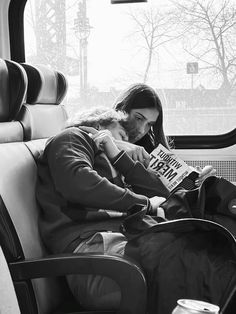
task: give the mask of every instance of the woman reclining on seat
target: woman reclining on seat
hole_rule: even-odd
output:
[[[128,132],[131,126],[126,114],[114,110],[100,109],[95,109],[84,114],[80,114],[74,118],[70,126],[49,140],[43,153],[38,162],[37,199],[43,212],[40,218],[40,230],[45,243],[49,250],[54,253],[67,252],[86,252],[115,253],[123,255],[126,242],[125,237],[119,231],[119,227],[130,208],[138,204],[146,207],[149,214],[163,216],[163,210],[158,206],[170,194],[154,172],[150,172],[139,162],[135,162],[124,152],[117,147],[114,140],[128,140]],[[118,307],[120,299],[120,290],[112,280],[98,276],[70,276],[68,280],[73,293],[77,296],[79,301],[87,308],[104,309],[113,309]],[[87,127],[78,127],[82,125],[87,125]]]
[[[127,239],[119,231],[120,225],[130,209],[137,204],[147,207],[148,214],[163,214],[159,206],[169,193],[154,173],[150,173],[140,162],[135,162],[120,148],[127,138],[126,132],[132,131],[132,137],[136,128],[136,122],[133,126],[133,119],[129,119],[125,116],[115,115],[114,111],[107,111],[102,113],[97,110],[97,120],[90,119],[89,114],[85,117],[80,117],[79,121],[75,120],[74,125],[64,130],[49,141],[39,162],[39,178],[37,186],[37,197],[42,209],[40,220],[41,233],[48,248],[53,252],[101,252],[124,254]],[[69,276],[68,281],[73,293],[86,308],[105,309],[113,309],[118,307],[120,296],[120,291],[116,284],[109,279],[98,276]],[[84,125],[88,119],[93,129],[78,127],[78,125]],[[104,129],[110,130],[111,134],[106,131]]]

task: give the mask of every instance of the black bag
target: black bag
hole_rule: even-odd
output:
[[[210,176],[204,180],[201,186],[192,190],[186,190],[182,188],[174,191],[160,206],[164,209],[167,222],[168,220],[177,220],[183,218],[195,218],[209,220],[219,223],[225,227],[236,237],[236,186],[223,178],[214,176]],[[147,215],[147,210],[145,206],[137,205],[130,210],[130,214],[126,217],[121,226],[121,232],[126,235],[129,239],[143,232],[147,229],[161,222],[166,221],[161,218]]]
[[[164,209],[167,220],[170,220],[184,218],[197,218],[211,220],[222,224],[230,230],[236,236],[236,186],[222,177],[210,176],[204,180],[201,186],[192,190],[188,190],[180,189],[172,193],[161,206]]]
[[[150,314],[162,314],[171,313],[178,299],[182,298],[199,299],[220,305],[221,309],[225,309],[233,296],[236,286],[236,241],[232,234],[236,235],[236,215],[235,211],[236,187],[225,179],[212,176],[206,179],[199,188],[192,190],[179,189],[171,194],[165,202],[160,206],[164,208],[168,221],[161,221],[156,217],[148,216],[146,207],[136,206],[131,210],[130,215],[125,218],[121,226],[121,231],[129,238],[125,249],[125,253],[140,263],[148,283],[148,304],[147,309]]]
[[[233,296],[236,285],[236,241],[231,232],[222,225],[223,216],[232,223],[232,230],[236,230],[236,224],[234,212],[230,209],[236,196],[236,187],[226,180],[214,176],[205,180],[200,188],[190,191],[181,189],[175,192],[162,204],[170,221],[159,221],[157,217],[148,216],[146,206],[132,208],[131,215],[126,217],[122,223],[121,230],[128,240],[125,250],[125,254],[139,262],[144,272],[148,287],[148,294],[147,311],[151,314],[164,314],[171,313],[178,299],[185,298],[202,300],[219,305],[221,309],[225,309]],[[216,216],[220,216],[220,222],[216,223]],[[204,215],[204,219],[199,218]]]

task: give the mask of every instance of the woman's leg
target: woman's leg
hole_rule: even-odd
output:
[[[68,283],[73,294],[82,306],[87,309],[96,309],[100,310],[113,309],[118,309],[121,297],[119,286],[111,279],[106,277],[95,275],[71,275],[67,277]],[[107,232],[97,233],[92,237],[88,240],[79,245],[79,247],[73,253],[92,253],[90,252],[96,253],[119,254],[123,256],[124,254],[124,249],[127,242],[125,238],[122,234],[118,233]]]

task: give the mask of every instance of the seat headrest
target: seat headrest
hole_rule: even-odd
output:
[[[63,105],[56,106],[53,104],[50,105],[46,104],[41,104],[29,105],[25,104],[27,105],[23,105],[22,109],[19,114],[18,118],[22,125],[24,130],[24,141],[46,138],[53,136],[65,128],[66,123],[67,119],[67,113]]]
[[[66,94],[67,88],[67,81],[65,77],[61,72],[53,70],[48,67],[44,65],[39,65],[35,66],[24,63],[20,64],[23,66],[27,74],[28,78],[28,83],[27,100],[26,98],[27,103],[32,105],[37,104],[52,104],[57,105],[61,103]]]
[[[13,61],[0,59],[0,118],[0,122],[6,122],[14,120],[14,119],[25,101],[27,86],[27,76],[24,69],[21,65]]]
[[[65,127],[65,123],[67,119],[67,113],[64,107],[61,103],[66,94],[67,88],[67,80],[63,74],[44,65],[39,65],[35,66],[24,63],[22,65],[28,77],[28,86],[26,100],[26,104],[23,105],[16,119],[19,120],[24,130],[24,140],[26,141],[35,139],[46,138],[54,135],[60,131]]]

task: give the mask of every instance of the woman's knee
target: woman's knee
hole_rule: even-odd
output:
[[[119,307],[121,296],[120,288],[112,279],[105,277],[101,276],[87,275],[71,275],[67,277],[68,283],[73,294],[77,300],[84,308],[89,309],[94,309],[111,310],[116,309]]]

